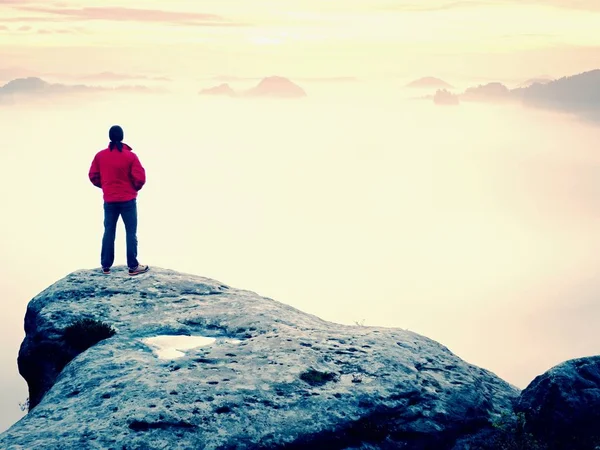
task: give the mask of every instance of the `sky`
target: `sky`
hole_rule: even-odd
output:
[[[355,0],[320,2],[313,0],[260,0],[250,3],[236,0],[181,1],[162,2],[151,0],[143,3],[128,1],[79,1],[45,2],[30,0],[1,0],[0,5],[0,78],[23,73],[43,73],[57,77],[90,75],[107,71],[129,76],[192,78],[217,75],[263,76],[275,73],[292,77],[337,77],[341,76],[380,77],[437,75],[441,76],[517,80],[540,76],[558,77],[591,69],[600,55],[600,36],[596,28],[600,18],[600,6],[596,1],[538,0],[423,0],[419,1]]]
[[[488,369],[521,388],[557,362],[598,353],[600,221],[599,106],[592,95],[589,104],[558,104],[550,97],[545,110],[513,104],[463,103],[456,107],[437,107],[430,101],[415,102],[413,97],[434,92],[406,89],[406,83],[422,76],[437,76],[460,89],[487,81],[500,81],[513,88],[534,77],[555,78],[600,68],[600,3],[594,0],[369,1],[264,0],[150,1],[58,1],[0,0],[0,203],[4,209],[0,226],[0,298],[4,305],[0,333],[0,432],[18,419],[27,391],[14,363],[23,337],[23,318],[28,301],[53,282],[78,269],[97,267],[102,223],[101,193],[87,181],[87,172],[94,154],[106,145],[108,128],[117,122],[147,169],[149,180],[139,198],[140,262],[213,278],[237,288],[250,290],[337,323],[406,328],[435,339],[469,362]],[[289,77],[308,91],[308,98],[296,102],[200,97],[197,91],[227,81],[237,87],[252,86],[268,74]],[[57,84],[97,86],[145,86],[151,90],[100,91],[100,95],[29,96],[4,104],[1,85],[22,76],[35,76]],[[124,264],[123,227],[117,233],[117,264]],[[585,98],[589,84],[572,91]],[[582,115],[565,114],[583,106]]]

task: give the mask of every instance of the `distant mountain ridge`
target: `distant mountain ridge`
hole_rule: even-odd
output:
[[[291,98],[298,98],[307,96],[306,92],[299,86],[286,78],[277,76],[272,76],[262,79],[257,86],[246,92],[246,95],[254,97],[268,97]]]
[[[451,89],[454,87],[445,81],[438,78],[432,77],[424,77],[413,81],[409,83],[406,87],[411,88],[440,88]]]
[[[600,69],[594,70],[546,82],[536,82],[528,86],[511,89],[499,82],[493,82],[468,88],[461,94],[449,94],[455,96],[457,100],[471,102],[489,102],[498,103],[515,102],[530,106],[561,111],[584,116],[595,121],[600,121]],[[447,93],[439,89],[432,98],[437,103],[435,99],[449,98]]]
[[[551,82],[555,80],[554,79],[546,77],[537,77],[539,78],[535,78],[529,79],[519,85],[518,88],[526,88],[531,86],[535,84],[546,84]]]
[[[440,105],[458,105],[460,102],[458,96],[452,93],[446,89],[442,89],[437,91],[433,98],[435,104]]]
[[[138,85],[127,85],[112,87],[104,87],[79,84],[72,85],[57,83],[50,83],[38,77],[29,77],[25,78],[19,78],[12,80],[0,87],[0,104],[6,103],[10,104],[15,102],[18,97],[35,98],[43,98],[47,97],[52,98],[57,95],[108,92],[139,92],[143,93],[154,92],[154,90],[146,86]]]
[[[559,79],[543,83],[538,81],[527,86],[511,89],[499,82],[494,82],[469,88],[461,95],[461,99],[478,101],[501,100],[521,100],[527,103],[554,103],[566,102],[570,103],[593,104],[600,107],[600,68],[576,75],[566,76]]]
[[[600,108],[600,69],[598,69],[576,75],[563,77],[554,81],[544,84],[537,83],[525,88],[518,88],[511,91],[511,95],[515,95],[518,98],[522,99],[525,103],[537,105],[555,106],[564,105]]]
[[[201,90],[200,95],[226,96],[233,97],[237,95],[235,91],[231,87],[228,83],[223,83],[214,87]]]
[[[23,93],[38,93],[62,91],[69,89],[76,90],[80,90],[91,89],[83,85],[77,85],[69,86],[61,84],[51,84],[37,77],[28,77],[26,78],[20,78],[12,80],[3,86],[0,87],[0,95]]]
[[[307,93],[304,89],[287,78],[279,76],[271,76],[262,79],[255,87],[245,91],[235,91],[229,84],[225,83],[209,88],[201,90],[198,94],[202,95],[209,95],[235,97],[252,97],[275,98],[299,98],[306,97]]]

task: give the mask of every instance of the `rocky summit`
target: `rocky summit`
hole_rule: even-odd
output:
[[[600,448],[600,356],[569,360],[556,366],[536,378],[522,393],[515,407],[515,411],[526,418],[524,425],[525,430],[535,436],[549,449],[561,449],[592,450]]]
[[[402,329],[342,325],[328,322],[279,302],[205,278],[157,268],[137,277],[129,277],[122,266],[105,276],[98,270],[83,270],[72,273],[40,293],[28,305],[25,320],[26,335],[17,358],[20,372],[29,385],[30,412],[0,437],[1,449],[361,449],[452,449],[460,438],[487,430],[500,417],[510,411],[520,392],[488,371],[466,363],[436,341]]]

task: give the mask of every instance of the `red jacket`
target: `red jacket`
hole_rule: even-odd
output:
[[[137,156],[128,145],[124,144],[122,152],[115,148],[111,150],[107,148],[97,153],[92,162],[89,172],[89,180],[96,186],[102,188],[105,202],[121,202],[133,200],[137,197],[137,193],[144,185],[146,181],[145,171],[140,162]]]

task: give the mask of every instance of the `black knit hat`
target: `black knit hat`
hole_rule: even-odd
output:
[[[115,125],[110,128],[109,133],[109,137],[111,142],[122,142],[124,137],[124,133],[122,128],[117,125]]]

